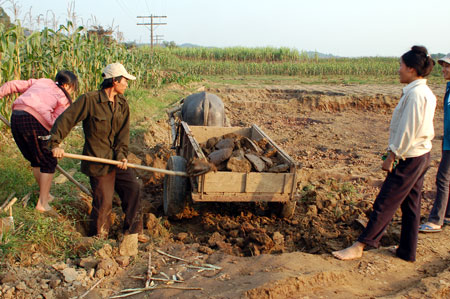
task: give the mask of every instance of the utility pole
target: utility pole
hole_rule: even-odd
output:
[[[137,18],[150,18],[150,23],[137,23],[137,25],[143,25],[150,26],[150,38],[151,48],[153,51],[154,33],[154,26],[161,25],[167,25],[167,23],[156,23],[155,24],[154,19],[159,18],[167,18],[167,16],[155,16],[152,15],[148,16],[137,16]]]
[[[155,42],[156,46],[158,46],[160,41],[164,40],[161,38],[165,36],[163,35],[156,35],[155,38]]]

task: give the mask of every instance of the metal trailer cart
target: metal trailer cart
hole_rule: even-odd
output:
[[[289,172],[285,173],[254,172],[244,173],[224,171],[209,172],[199,176],[189,177],[166,175],[164,179],[163,204],[165,215],[175,216],[183,211],[187,200],[190,196],[193,203],[200,202],[271,202],[272,206],[280,217],[289,218],[293,215],[297,199],[296,188],[296,162],[287,154],[266,134],[256,124],[249,127],[222,127],[200,126],[190,126],[185,122],[181,122],[178,128],[178,132],[175,142],[177,155],[169,158],[166,169],[176,171],[186,171],[187,161],[193,158],[207,159],[201,149],[199,144],[206,142],[209,138],[222,136],[229,133],[233,133],[244,136],[256,141],[265,138],[277,151],[278,158],[289,165]]]

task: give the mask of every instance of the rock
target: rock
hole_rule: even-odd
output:
[[[223,241],[217,241],[216,244],[219,249],[227,254],[232,254],[232,248],[231,244],[228,243]]]
[[[289,165],[287,164],[281,164],[274,166],[269,169],[268,172],[276,173],[280,173],[285,172],[289,170]]]
[[[236,172],[247,173],[251,171],[252,164],[244,157],[238,156],[234,157],[232,156],[228,161],[226,167],[226,169],[231,170],[229,171]]]
[[[100,261],[97,259],[93,257],[85,257],[87,258],[82,258],[80,261],[79,266],[87,270],[89,270],[96,267]]]
[[[222,219],[219,224],[221,228],[228,231],[230,230],[234,230],[240,227],[240,224],[230,219]]]
[[[223,139],[218,142],[217,143],[215,146],[216,149],[233,148],[234,148],[235,144],[234,145],[234,140],[230,138],[225,138],[227,139]]]
[[[142,160],[135,155],[134,153],[130,152],[129,151],[127,158],[128,162],[131,163],[140,165],[142,164]]]
[[[214,253],[214,250],[209,247],[205,246],[199,246],[198,248],[198,252],[203,253],[210,255]]]
[[[183,241],[188,237],[188,234],[184,232],[180,232],[179,234],[178,232],[177,238],[178,240]]]
[[[153,185],[162,183],[163,177],[164,179],[164,174],[157,172],[151,172],[143,170],[139,170],[141,171],[138,171],[138,176],[142,178],[145,185],[151,184]],[[146,158],[146,166],[148,166],[161,169],[165,169],[167,164],[166,160],[163,159],[158,157],[148,158],[151,156],[147,155]]]
[[[3,297],[1,298],[8,299],[12,299],[17,297],[14,295],[15,289],[16,288],[12,287],[4,291],[3,292]]]
[[[105,270],[103,269],[98,269],[95,273],[95,277],[100,279],[104,277],[105,277]]]
[[[266,167],[266,165],[264,161],[260,158],[257,156],[253,154],[245,154],[245,156],[251,163],[255,169],[255,170],[259,172],[263,172]]]
[[[209,138],[206,142],[206,148],[207,148],[211,149],[215,147],[215,146],[218,142],[220,140],[219,137],[211,137],[213,138]]]
[[[255,231],[257,230],[253,231],[249,234],[249,238],[257,242],[263,246],[267,248],[270,248],[274,246],[274,242],[273,241],[265,232],[257,231]]]
[[[110,275],[114,275],[116,272],[118,268],[118,265],[114,260],[110,259],[103,259],[97,266],[97,270],[96,274],[101,271],[102,271],[104,276]]]
[[[14,287],[18,290],[21,290],[22,291],[26,289],[27,289],[27,288],[26,284],[22,281],[21,281]]]
[[[60,262],[60,263],[53,264],[52,266],[55,270],[60,271],[61,271],[66,268],[67,268],[67,265],[64,263]]]
[[[52,279],[51,281],[50,279],[49,286],[50,288],[54,289],[56,288],[61,284],[61,280],[59,279]]]
[[[309,205],[308,208],[306,215],[312,216],[316,216],[318,213],[318,209],[316,205]]]
[[[238,237],[233,240],[237,246],[243,248],[245,245],[245,239],[241,237]]]
[[[233,150],[232,148],[226,148],[218,150],[217,150],[208,155],[208,160],[212,163],[217,166],[221,163],[230,158],[231,154],[232,154]]]
[[[284,236],[279,232],[277,231],[273,233],[272,239],[276,245],[280,245],[284,244]]]
[[[135,234],[131,234],[125,235],[119,247],[119,254],[122,256],[134,256],[138,254],[138,235],[137,233]]]
[[[237,238],[239,235],[239,230],[237,229],[233,230],[231,230],[228,235],[233,238]]]
[[[105,244],[97,253],[101,258],[105,259],[110,258],[110,257],[112,253],[112,246],[109,244]]]
[[[45,299],[52,299],[56,298],[56,297],[53,290],[50,290],[42,294]]]
[[[237,141],[239,141],[242,137],[242,136],[235,133],[228,133],[222,136],[224,137],[222,138],[227,139],[231,139]]]
[[[267,144],[266,148],[263,154],[264,156],[269,158],[275,156],[277,154],[277,150],[272,146],[273,145]]]
[[[240,142],[242,147],[242,148],[247,149],[251,152],[256,153],[261,153],[262,151],[260,147],[254,142],[250,139],[246,137],[243,137]]]
[[[77,280],[78,274],[78,272],[73,268],[66,268],[61,271],[62,275],[63,274],[65,282],[71,283],[76,280]]]
[[[11,273],[8,273],[4,274],[0,281],[1,281],[2,284],[4,284],[17,281],[17,278],[15,274]]]
[[[257,245],[253,243],[249,243],[248,245],[248,249],[250,252],[252,256],[259,256],[261,253]]]
[[[149,231],[154,231],[159,226],[159,222],[157,217],[152,213],[148,213],[146,219],[147,217],[146,226]]]
[[[261,160],[263,160],[266,164],[267,168],[269,168],[273,167],[273,163],[274,164],[272,160],[269,158],[264,156],[260,156]]]
[[[115,259],[119,266],[124,267],[128,266],[130,262],[130,258],[127,256],[119,256],[115,258]]]
[[[246,221],[247,222],[242,223],[241,228],[245,233],[248,233],[256,229],[255,228],[253,225]]]
[[[210,238],[209,237],[208,244],[212,247],[217,245],[217,242],[223,241],[225,240],[225,236],[223,236],[218,232],[214,232]]]

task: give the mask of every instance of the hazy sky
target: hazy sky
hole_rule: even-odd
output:
[[[431,53],[450,53],[450,0],[328,0],[183,0],[76,0],[72,1],[60,0],[15,0],[20,9],[20,19],[25,26],[31,27],[28,23],[31,15],[34,21],[40,14],[42,19],[52,20],[53,12],[61,25],[66,23],[69,4],[74,4],[79,23],[91,25],[95,17],[96,23],[104,27],[119,26],[119,30],[123,32],[125,41],[150,43],[150,31],[148,26],[138,26],[137,23],[149,22],[149,19],[138,19],[137,16],[159,15],[168,17],[156,21],[168,24],[156,27],[155,34],[162,35],[162,40],[173,41],[177,44],[189,43],[205,46],[228,47],[234,46],[257,47],[287,47],[342,56],[400,56],[415,44],[425,45]],[[11,0],[0,0],[0,4],[13,20]]]

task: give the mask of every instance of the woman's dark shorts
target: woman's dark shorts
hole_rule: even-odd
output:
[[[18,110],[13,110],[11,118],[11,128],[14,139],[21,152],[26,159],[31,162],[31,167],[40,167],[40,172],[45,173],[54,173],[57,163],[57,159],[53,157],[52,153],[47,146],[48,140],[42,140],[46,138],[38,138],[41,136],[49,136],[49,131],[44,127],[30,114],[24,111]]]

